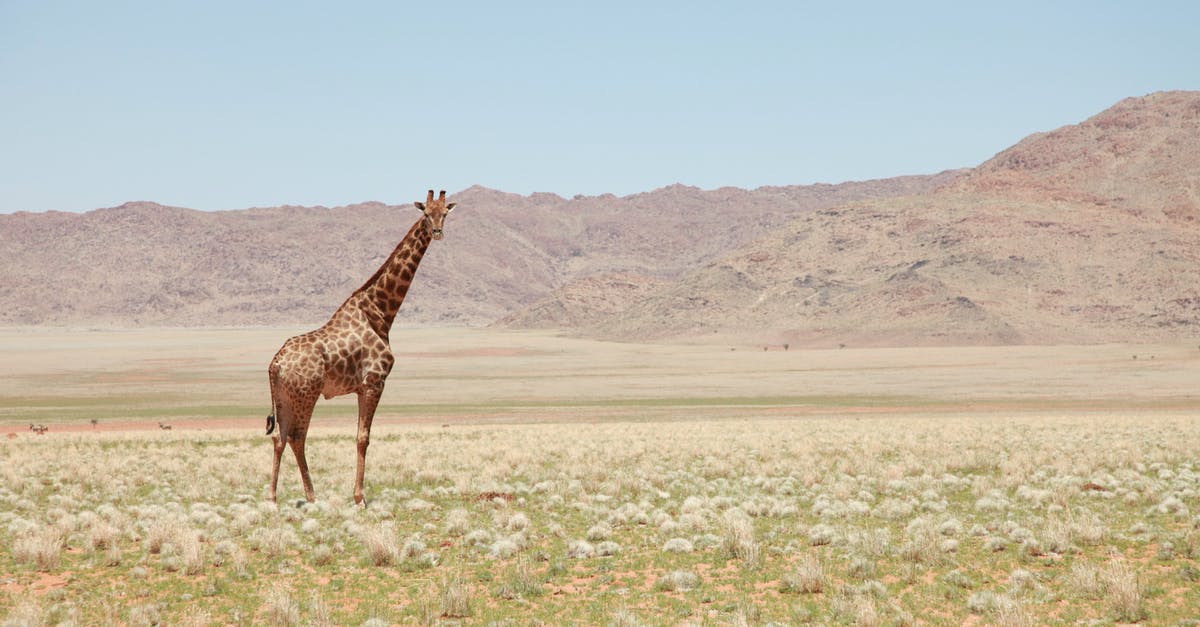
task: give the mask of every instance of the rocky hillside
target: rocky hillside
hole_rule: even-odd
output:
[[[953,182],[929,193],[843,204],[806,215],[686,274],[682,279],[643,290],[624,290],[631,297],[623,309],[587,319],[582,332],[609,337],[730,337],[757,342],[808,345],[979,344],[1196,340],[1200,333],[1200,92],[1173,92],[1126,100],[1080,124],[1031,136]],[[556,324],[554,303],[569,303],[574,310],[613,310],[588,306],[604,290],[576,284],[551,295],[529,310],[535,316],[510,316],[514,323],[535,327],[538,314]]]
[[[1200,92],[1166,92],[1125,100],[1079,124],[1030,136],[972,170],[844,184],[704,191],[679,185],[625,197],[520,196],[474,186],[451,196],[460,205],[447,221],[447,237],[430,248],[397,323],[501,324],[521,328],[554,328],[615,339],[713,339],[798,346],[1165,341],[1200,340]],[[394,206],[373,202],[344,207],[282,207],[209,213],[137,202],[76,215],[56,212],[0,216],[0,325],[217,325],[321,323],[381,263],[418,215],[407,201]]]
[[[0,325],[223,325],[320,323],[374,271],[420,214],[407,201],[397,206],[369,203],[343,207],[279,207],[208,213],[139,201],[80,214],[56,212],[0,215]],[[396,323],[486,324],[523,309],[557,288],[607,273],[624,273],[634,283],[672,279],[812,211],[862,199],[918,193],[952,181],[957,173],[842,184],[704,191],[679,185],[625,197],[606,196],[565,199],[552,194],[514,195],[475,186],[451,196],[459,206],[447,220],[445,239],[432,245]],[[423,190],[411,190],[413,200],[423,198]]]

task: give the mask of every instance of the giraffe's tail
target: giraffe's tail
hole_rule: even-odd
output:
[[[274,431],[276,424],[276,417],[278,410],[277,395],[276,391],[277,385],[277,367],[273,363],[268,371],[271,397],[271,412],[266,418],[266,428],[265,435],[269,435]]]

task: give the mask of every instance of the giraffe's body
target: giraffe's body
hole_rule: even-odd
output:
[[[326,399],[351,393],[358,395],[357,458],[354,497],[356,503],[363,503],[363,477],[371,424],[387,378],[395,361],[389,342],[389,331],[420,263],[432,239],[441,239],[444,217],[455,205],[445,203],[445,191],[435,200],[430,189],[426,203],[414,203],[424,213],[376,273],[344,302],[325,325],[313,331],[288,339],[274,357],[268,369],[273,409],[267,420],[267,433],[278,427],[273,439],[274,453],[270,497],[275,500],[281,459],[285,446],[290,443],[299,468],[307,500],[315,500],[304,452],[305,439],[316,402],[322,394]]]

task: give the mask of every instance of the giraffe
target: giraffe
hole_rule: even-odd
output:
[[[285,446],[290,444],[299,468],[306,498],[310,503],[315,499],[305,455],[305,440],[315,404],[321,394],[327,399],[355,392],[358,398],[357,459],[353,496],[356,504],[364,505],[363,484],[366,457],[372,421],[394,359],[389,343],[390,328],[411,284],[418,266],[431,241],[442,239],[444,219],[457,203],[447,203],[443,189],[436,200],[429,189],[426,201],[413,203],[423,214],[378,270],[339,307],[323,327],[288,339],[272,359],[268,371],[273,411],[267,416],[266,435],[278,427],[273,438],[273,467],[269,498],[275,501],[281,459]]]

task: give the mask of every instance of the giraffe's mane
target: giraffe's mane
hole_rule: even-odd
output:
[[[419,218],[412,226],[406,234],[387,257],[371,277],[366,280],[362,285],[351,294],[351,298],[356,295],[362,292],[376,282],[385,271],[392,259],[396,256],[409,240],[410,237],[413,237],[417,229],[421,227],[424,218]]]

